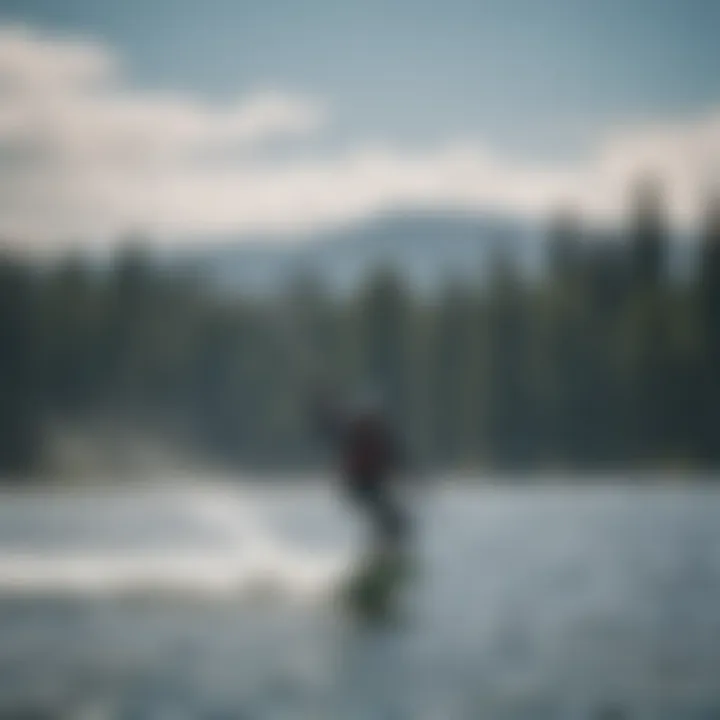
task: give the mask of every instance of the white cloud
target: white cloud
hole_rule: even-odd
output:
[[[86,88],[110,78],[117,72],[117,59],[110,50],[101,44],[83,39],[65,39],[42,35],[25,26],[1,26],[0,31],[0,87],[24,93],[31,93],[38,90],[44,92],[60,87],[63,92],[72,89]]]
[[[247,157],[247,152],[279,137],[302,136],[320,130],[325,119],[324,106],[307,98],[274,92],[257,93],[221,108],[198,98],[131,88],[123,74],[120,59],[104,45],[83,40],[49,37],[22,27],[0,28],[0,235],[7,242],[34,248],[60,247],[66,242],[107,243],[134,229],[164,242],[223,233],[310,229],[359,218],[386,208],[413,206],[500,210],[541,216],[561,204],[572,204],[594,219],[613,222],[624,216],[629,186],[641,175],[652,171],[665,181],[670,214],[677,223],[693,223],[706,185],[716,179],[720,159],[720,110],[701,119],[670,124],[619,129],[598,140],[595,151],[571,164],[534,164],[508,160],[495,153],[484,142],[472,139],[414,153],[402,153],[390,145],[356,146],[314,159],[279,162]]]

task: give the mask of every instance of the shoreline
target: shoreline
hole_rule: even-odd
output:
[[[43,494],[48,495],[87,491],[150,491],[167,490],[238,489],[293,492],[326,489],[334,492],[334,486],[343,484],[329,472],[277,473],[197,469],[178,471],[152,471],[144,473],[86,476],[70,478],[61,474],[55,477],[47,475],[17,479],[0,479],[0,494],[23,495]],[[424,492],[458,487],[473,488],[480,490],[597,490],[605,488],[646,489],[663,489],[720,488],[720,469],[713,471],[698,471],[684,472],[667,470],[572,472],[553,473],[548,471],[521,473],[499,473],[485,472],[474,474],[469,472],[439,473],[430,479],[399,481],[403,485]]]

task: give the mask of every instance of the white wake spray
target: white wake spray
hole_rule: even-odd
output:
[[[24,596],[166,597],[237,598],[290,601],[307,601],[329,596],[349,566],[349,559],[341,552],[320,552],[296,547],[271,531],[260,510],[247,494],[231,488],[216,488],[168,492],[167,502],[184,514],[213,540],[209,548],[206,544],[196,550],[128,551],[124,549],[69,551],[7,551],[0,548],[0,596],[16,595]]]

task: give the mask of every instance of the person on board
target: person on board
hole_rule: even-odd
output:
[[[397,496],[397,482],[407,465],[405,448],[389,422],[380,397],[376,392],[366,392],[347,407],[336,401],[332,393],[325,391],[317,393],[312,404],[315,423],[332,448],[338,460],[340,473],[348,498],[369,519],[375,544],[381,551],[400,549],[409,534],[409,519]]]

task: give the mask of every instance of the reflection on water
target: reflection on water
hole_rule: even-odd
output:
[[[421,575],[413,582],[401,623],[371,628],[352,621],[333,598],[353,558],[358,558],[359,529],[326,489],[250,490],[167,488],[137,491],[85,491],[64,495],[3,495],[0,511],[0,708],[9,717],[20,708],[54,716],[116,718],[200,717],[455,718],[715,717],[720,707],[720,492],[704,489],[447,489],[433,492],[422,500]]]

